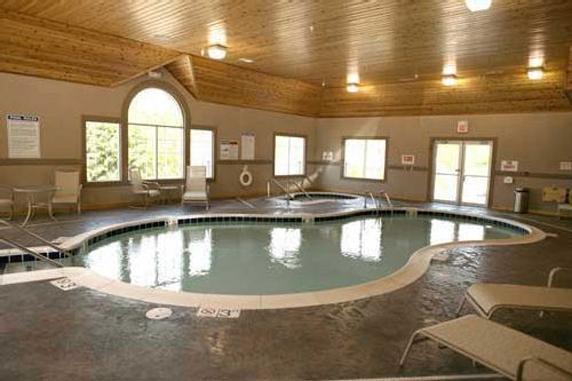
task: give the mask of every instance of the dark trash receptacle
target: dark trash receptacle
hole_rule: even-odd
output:
[[[528,212],[529,190],[526,188],[516,188],[514,192],[515,193],[515,197],[513,211],[516,213],[526,213]]]

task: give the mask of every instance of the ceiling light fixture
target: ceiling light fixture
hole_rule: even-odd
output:
[[[207,47],[207,54],[209,58],[217,60],[221,60],[225,58],[227,54],[227,47],[219,44],[215,44]]]
[[[348,93],[355,93],[359,92],[359,84],[357,83],[347,83],[346,89]]]
[[[528,78],[531,80],[540,80],[542,79],[544,75],[544,71],[543,67],[533,67],[528,69]]]
[[[154,70],[152,70],[148,72],[148,77],[155,79],[159,79],[162,78],[162,72]]]
[[[452,86],[456,85],[457,81],[457,76],[454,74],[445,74],[447,75],[443,75],[442,80],[443,85],[448,86]]]
[[[492,0],[465,0],[465,3],[468,9],[472,12],[476,12],[488,10],[491,6],[492,4]]]

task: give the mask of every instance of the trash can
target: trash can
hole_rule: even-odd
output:
[[[526,188],[516,188],[514,192],[515,193],[515,197],[513,211],[516,213],[527,213],[528,211],[529,190]]]

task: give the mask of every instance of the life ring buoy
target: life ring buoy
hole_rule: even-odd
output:
[[[239,177],[240,184],[245,187],[247,187],[251,185],[253,181],[253,177],[250,171],[249,172],[247,166],[244,166],[244,167]]]

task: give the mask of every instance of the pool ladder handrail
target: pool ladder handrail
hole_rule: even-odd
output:
[[[303,186],[303,181],[306,179],[302,179],[301,181],[302,185],[294,181],[293,183],[295,187],[299,189],[309,200],[312,200],[312,198],[309,193],[305,190]]]
[[[0,238],[0,242],[3,242],[14,248],[18,249],[34,257],[35,258],[48,263],[57,267],[65,267],[62,263],[55,261],[48,257],[36,252],[31,249],[24,246],[18,243],[6,238]]]
[[[368,192],[365,194],[364,201],[364,208],[367,208],[367,199],[368,195],[369,197],[372,201],[375,207],[379,209],[380,205],[377,198],[375,198],[372,192]],[[389,196],[384,190],[380,190],[380,196],[384,196],[386,202],[390,208],[393,208],[393,205]]]
[[[60,253],[67,256],[71,256],[69,252],[61,247],[44,238],[37,234],[32,232],[25,228],[17,224],[9,222],[3,219],[0,219],[0,223],[12,228],[14,228],[25,234],[34,238]]]
[[[292,198],[292,196],[288,189],[290,185],[290,181],[287,181],[287,183],[286,187],[280,182],[273,178],[271,178],[271,179],[267,181],[267,197],[270,198],[271,196],[271,185],[273,184],[279,188],[283,191],[286,197],[287,204],[289,207],[289,203]]]

